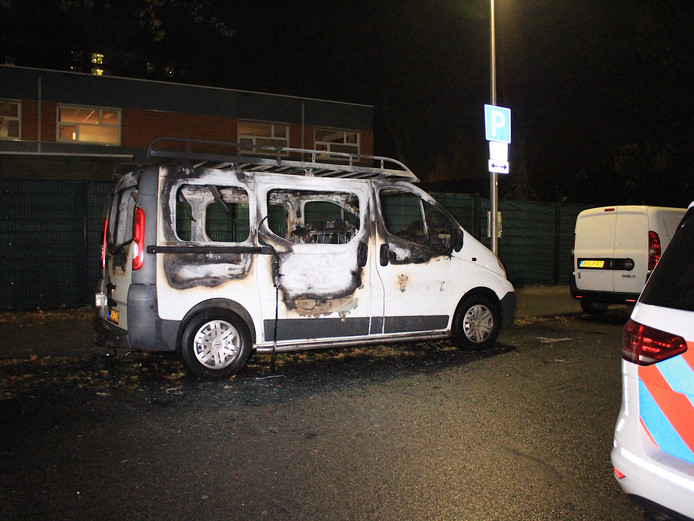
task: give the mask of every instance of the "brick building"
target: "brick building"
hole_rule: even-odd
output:
[[[192,85],[0,65],[0,178],[88,179],[108,180],[118,162],[145,162],[148,145],[153,139],[164,136],[171,137],[344,152],[366,155],[373,155],[372,107],[365,105]]]

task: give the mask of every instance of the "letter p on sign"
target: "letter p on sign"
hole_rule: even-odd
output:
[[[511,143],[511,112],[509,108],[488,105],[484,105],[485,113],[485,123],[486,139],[489,141],[495,141]]]

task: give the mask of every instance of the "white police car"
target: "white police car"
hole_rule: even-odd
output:
[[[622,370],[623,374],[623,399],[616,427],[611,457],[615,476],[622,489],[645,507],[648,512],[664,520],[694,519],[694,204],[692,202],[670,244],[643,291],[624,329]]]

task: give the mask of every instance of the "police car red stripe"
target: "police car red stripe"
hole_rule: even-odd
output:
[[[694,343],[688,342],[688,351],[677,357],[663,361],[653,365],[639,367],[639,397],[641,421],[648,434],[660,449],[680,458],[694,463],[694,432],[691,428],[694,421]]]

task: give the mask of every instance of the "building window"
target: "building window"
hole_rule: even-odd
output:
[[[351,130],[347,130],[323,128],[315,128],[314,146],[316,151],[347,153],[359,155],[360,151],[360,132]]]
[[[239,129],[238,133],[239,139],[239,143],[246,145],[251,145],[248,149],[244,149],[244,154],[249,152],[260,155],[272,155],[271,151],[253,148],[257,146],[266,146],[287,148],[289,145],[289,127],[287,124],[243,121],[239,121]]]
[[[99,53],[92,53],[91,56],[91,65],[92,63],[91,72],[92,75],[99,75],[99,76],[103,75],[104,71],[103,67],[104,63],[104,55]]]
[[[58,141],[63,142],[96,143],[101,144],[120,145],[120,135],[121,113],[119,109],[110,109],[86,107],[58,106]]]
[[[8,100],[0,100],[0,139],[17,140],[21,138],[21,102]]]

